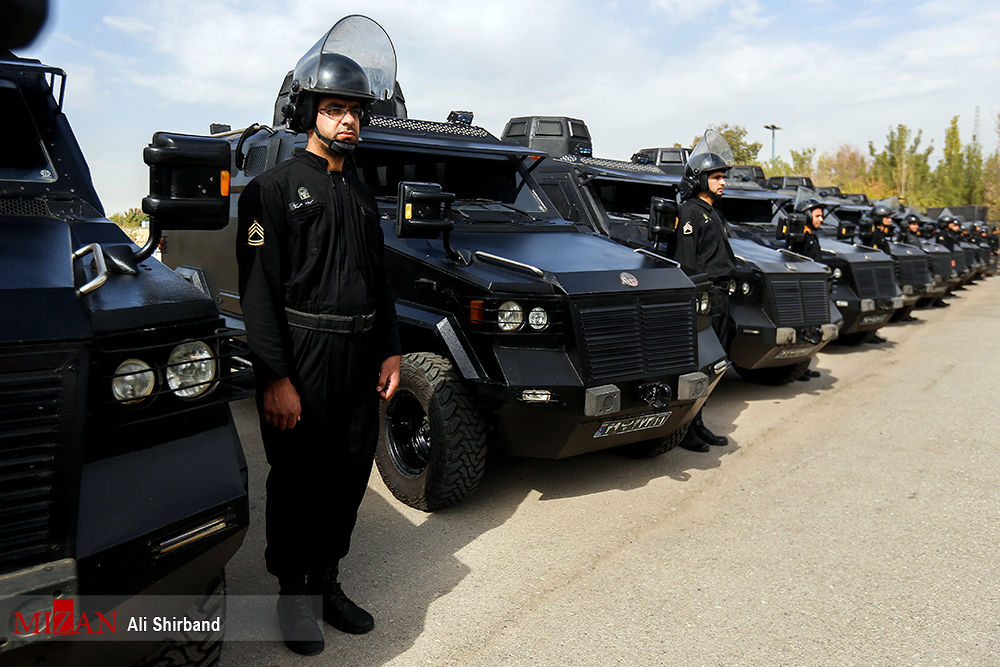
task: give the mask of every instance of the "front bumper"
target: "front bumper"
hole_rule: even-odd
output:
[[[873,331],[885,325],[889,320],[894,312],[904,306],[902,297],[893,297],[889,299],[837,299],[836,304],[844,318],[844,324],[840,332],[841,336],[855,333]]]
[[[649,381],[633,381],[590,388],[511,388],[513,392],[548,391],[552,398],[546,402],[519,400],[507,400],[498,411],[499,420],[507,441],[508,451],[514,455],[538,458],[557,459],[652,439],[664,438],[690,423],[721,379],[729,365],[724,359],[692,373]],[[656,408],[645,400],[643,394],[650,384],[656,384],[669,393],[669,403]]]

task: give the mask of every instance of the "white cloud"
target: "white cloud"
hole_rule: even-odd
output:
[[[106,25],[114,29],[128,34],[137,35],[145,34],[154,32],[153,26],[142,22],[132,17],[108,16],[104,16],[101,21]]]
[[[762,125],[773,122],[785,128],[777,137],[778,148],[815,146],[823,153],[845,142],[864,147],[870,139],[880,144],[888,127],[901,122],[920,129],[938,145],[950,116],[962,114],[963,139],[968,137],[976,105],[987,120],[1000,106],[1000,10],[989,3],[958,0],[967,11],[944,13],[940,1],[901,13],[895,6],[867,6],[863,12],[834,11],[818,3],[803,9],[772,9],[756,0],[704,16],[704,5],[676,0],[650,0],[646,3],[507,0],[474,4],[459,1],[371,0],[363,10],[384,26],[395,44],[401,81],[412,117],[443,119],[451,108],[472,109],[477,123],[498,134],[510,116],[529,114],[563,114],[582,118],[590,125],[598,155],[627,159],[636,148],[689,141],[711,123],[738,123],[766,145],[760,157],[769,156],[770,136]],[[153,28],[141,41],[100,44],[103,53],[89,52],[89,73],[71,72],[71,94],[82,84],[91,96],[109,95],[118,113],[162,123],[165,116],[172,127],[143,126],[140,136],[162,129],[204,131],[212,120],[239,125],[270,121],[275,94],[286,70],[343,14],[326,0],[242,1],[229,0],[154,0],[130,5],[114,30]],[[875,40],[853,40],[841,28],[877,27],[887,19],[894,28]],[[63,29],[69,39],[90,40],[82,25],[79,33]],[[992,136],[985,136],[986,150],[992,150]]]

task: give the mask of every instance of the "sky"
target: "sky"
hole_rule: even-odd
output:
[[[988,154],[996,148],[994,115],[1000,111],[1000,6],[993,0],[930,0],[926,2],[802,0],[798,2],[670,0],[527,0],[479,1],[367,0],[353,5],[322,0],[50,0],[50,18],[42,34],[21,54],[64,69],[68,76],[65,111],[88,160],[97,190],[108,213],[139,206],[148,189],[148,171],[140,155],[156,130],[205,134],[213,121],[241,128],[254,122],[271,123],[275,96],[285,73],[339,18],[352,13],[366,14],[383,25],[395,46],[400,81],[411,118],[444,120],[451,109],[474,110],[475,123],[498,135],[510,116],[563,115],[583,119],[591,129],[595,156],[627,160],[638,148],[688,143],[710,125],[729,123],[747,127],[750,139],[763,142],[760,159],[771,158],[771,135],[763,126],[777,123],[776,152],[788,159],[788,150],[814,146],[821,154],[847,142],[866,151],[869,140],[883,146],[888,129],[899,122],[923,131],[923,145],[942,146],[948,120],[959,114],[962,141],[971,139],[979,112],[979,136]]]

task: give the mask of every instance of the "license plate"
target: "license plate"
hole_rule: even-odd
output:
[[[860,324],[863,325],[878,324],[883,322],[887,320],[890,314],[881,313],[883,314],[876,314],[864,316],[861,320]]]
[[[596,438],[627,434],[639,431],[658,428],[663,426],[671,416],[672,411],[603,422],[592,437]]]
[[[806,356],[814,349],[814,345],[805,347],[789,348],[781,350],[775,357],[777,359],[785,359]]]

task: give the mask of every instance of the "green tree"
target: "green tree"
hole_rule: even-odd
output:
[[[989,207],[991,220],[1000,219],[1000,147],[995,151],[986,158],[983,165],[982,176],[983,198],[985,204]],[[998,146],[1000,146],[1000,113],[994,116],[995,129],[998,140]]]
[[[107,218],[124,229],[140,227],[144,221],[148,220],[148,216],[138,208],[132,208],[125,211],[112,213]]]
[[[790,149],[790,153],[792,161],[791,165],[795,175],[800,176],[811,176],[813,172],[813,163],[816,152],[816,147],[808,147],[801,150]]]
[[[879,198],[887,197],[885,185],[874,178],[867,159],[860,149],[845,143],[840,145],[834,153],[825,153],[818,158],[816,169],[814,173],[814,182],[818,185],[834,185],[840,187],[844,193],[867,193]]]
[[[914,132],[904,124],[899,124],[888,131],[884,148],[880,150],[876,149],[874,142],[869,141],[869,153],[873,159],[872,172],[875,179],[882,182],[886,185],[890,195],[897,196],[911,206],[922,208],[934,204],[935,199],[934,186],[930,177],[929,155],[933,148],[932,144],[921,150],[922,130]]]
[[[780,156],[775,156],[774,160],[765,161],[762,166],[766,176],[789,176],[794,175],[792,166]]]

